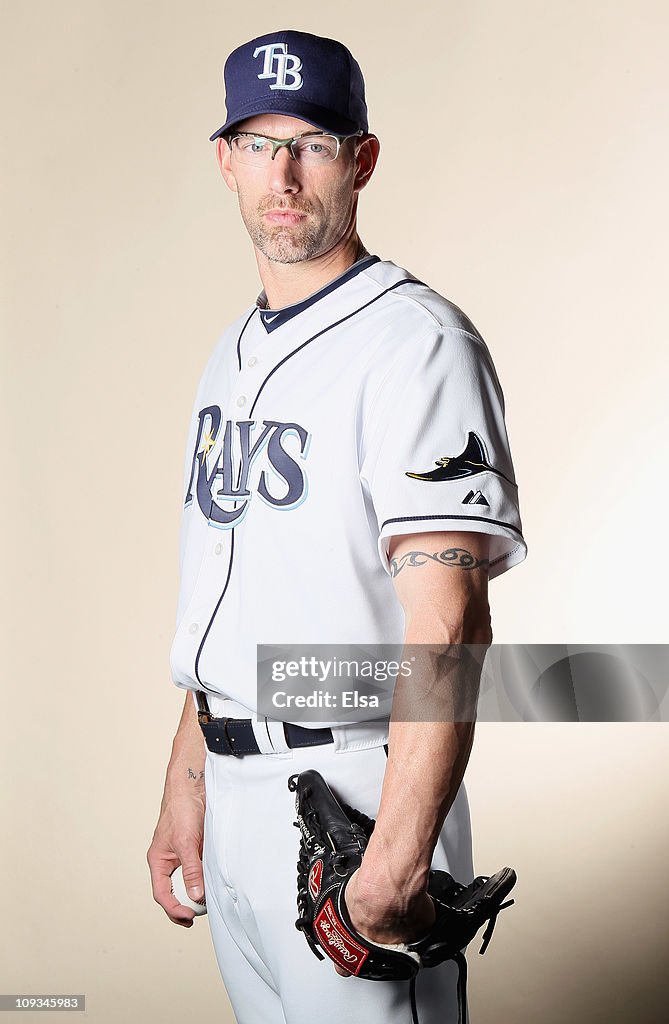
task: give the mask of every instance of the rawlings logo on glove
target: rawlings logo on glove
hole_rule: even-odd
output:
[[[296,794],[297,827],[300,831],[300,849],[297,867],[298,883],[296,928],[303,931],[314,954],[321,960],[324,953],[336,964],[353,975],[371,980],[392,980],[413,979],[421,968],[435,966],[451,958],[457,962],[461,977],[457,988],[462,1020],[466,963],[461,951],[487,922],[480,953],[484,953],[490,940],[498,913],[515,901],[505,899],[517,881],[513,869],[505,867],[493,876],[477,876],[469,886],[460,885],[446,871],[434,870],[430,872],[427,890],[435,905],[436,918],[428,933],[418,940],[388,945],[377,943],[360,934],[351,922],[345,900],[347,882],[359,866],[376,822],[357,810],[339,802],[321,775],[314,769],[289,777],[288,788]]]

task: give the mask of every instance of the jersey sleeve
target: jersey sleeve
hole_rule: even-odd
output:
[[[489,576],[490,580],[525,558],[527,548],[522,532],[517,488],[506,429],[504,398],[489,350],[482,339],[458,329],[437,326],[427,336],[409,340],[386,373],[372,402],[362,432],[360,475],[363,489],[374,510],[381,563],[389,573],[388,545],[391,535],[446,531],[475,531],[491,535]]]

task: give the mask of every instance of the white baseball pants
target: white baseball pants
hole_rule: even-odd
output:
[[[299,832],[292,824],[295,819],[294,794],[287,789],[288,776],[312,768],[319,771],[341,799],[376,819],[387,758],[383,744],[388,736],[366,728],[356,732],[354,728],[338,731],[336,743],[296,749],[287,748],[281,729],[265,729],[263,719],[256,734],[269,752],[240,758],[206,752],[206,808],[203,859],[208,918],[219,968],[238,1024],[309,1024],[326,1013],[328,1019],[375,1024],[412,1024],[409,982],[372,981],[338,976],[330,960],[318,961],[293,923],[297,917],[296,893]],[[433,858],[433,866],[449,871],[457,880],[467,884],[473,879],[471,831],[467,796],[463,783],[445,821]],[[420,972],[414,985],[419,1024],[457,1024],[457,965],[451,962]],[[231,711],[229,701],[209,702],[213,715],[250,716]]]

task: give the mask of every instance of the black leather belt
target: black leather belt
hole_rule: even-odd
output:
[[[202,691],[196,691],[198,707],[198,721],[203,732],[208,749],[215,753],[239,756],[262,753],[254,736],[252,720],[212,716],[205,696]],[[330,728],[309,729],[289,723],[283,723],[283,729],[287,745],[292,749],[335,742]]]

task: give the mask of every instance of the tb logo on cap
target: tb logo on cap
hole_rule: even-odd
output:
[[[286,43],[271,43],[257,48],[254,53],[254,59],[264,51],[264,64],[263,71],[257,77],[261,79],[275,78],[276,82],[270,85],[270,89],[275,90],[279,89],[286,90],[299,90],[303,83],[303,78],[299,73],[303,64],[298,56],[288,53]],[[286,75],[290,76],[290,82],[287,81]],[[273,70],[276,61],[276,71]]]

